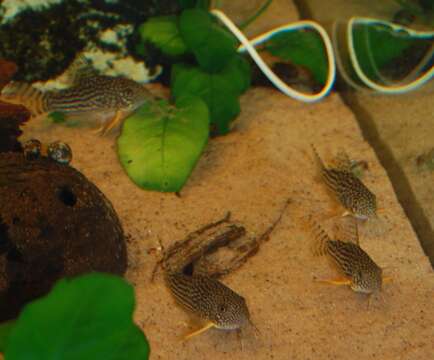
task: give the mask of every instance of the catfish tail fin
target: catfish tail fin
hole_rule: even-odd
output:
[[[13,104],[22,105],[28,109],[32,114],[32,116],[37,116],[47,112],[49,112],[48,99],[48,94],[41,91],[37,89],[30,84],[21,82],[12,81],[5,86],[2,90],[0,94],[0,100]]]

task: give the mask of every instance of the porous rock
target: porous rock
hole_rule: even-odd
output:
[[[92,271],[108,272],[121,275],[126,271],[127,258],[124,234],[118,218],[108,199],[89,181],[79,172],[73,168],[45,158],[26,160],[22,153],[0,153],[0,320],[12,318],[25,303],[48,292],[55,281],[61,278]]]

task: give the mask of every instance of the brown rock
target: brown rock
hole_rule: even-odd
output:
[[[20,153],[2,153],[0,157],[0,317],[1,321],[14,316],[24,303],[48,292],[54,282],[60,278],[92,271],[108,272],[122,275],[126,269],[127,257],[123,231],[118,218],[110,203],[102,193],[80,173],[71,167],[59,164],[46,158],[29,161]]]
[[[30,113],[23,107],[0,102],[0,152],[15,151],[21,151],[21,146],[18,140],[18,138],[22,133],[20,126],[24,124],[30,117]]]

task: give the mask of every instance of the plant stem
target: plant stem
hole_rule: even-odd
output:
[[[256,13],[246,20],[239,25],[240,29],[242,29],[243,30],[253,22],[266,11],[269,6],[272,2],[274,0],[267,0]]]

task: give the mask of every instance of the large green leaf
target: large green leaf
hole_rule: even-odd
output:
[[[120,278],[111,275],[94,273],[70,280],[60,280],[46,297],[35,301],[26,306],[12,330],[6,346],[5,360],[78,360],[93,360],[97,359],[114,360],[144,360],[149,358],[149,347],[143,332],[131,321],[134,308],[134,293],[132,287]]]
[[[139,186],[147,189],[170,192],[175,192],[180,190],[187,180],[197,161],[207,141],[209,132],[209,113],[206,105],[199,97],[185,96],[177,99],[176,108],[164,101],[150,105],[144,105],[132,116],[125,121],[121,135],[118,139],[118,152],[121,163],[132,180]]]
[[[174,16],[162,16],[160,17],[155,17],[151,18],[139,27],[139,32],[143,41],[149,41],[161,50],[165,54],[172,56],[182,55],[187,52],[187,48],[179,32],[178,23],[178,17]]]
[[[328,69],[328,63],[325,48],[322,40],[318,33],[313,31],[300,30],[296,31],[288,31],[276,35],[267,42],[264,48],[273,55],[286,61],[290,61],[294,63],[308,68],[312,73],[316,81],[321,84],[324,85],[327,79]]]
[[[230,129],[230,123],[240,112],[239,96],[250,86],[250,70],[249,65],[242,56],[237,55],[220,73],[208,73],[197,67],[181,64],[176,64],[172,70],[172,94],[176,98],[186,95],[193,95],[201,97],[210,108],[211,122],[219,135],[228,133]]]
[[[207,71],[211,72],[215,72],[219,71],[227,65],[236,54],[237,41],[234,36],[215,23],[208,12],[200,9],[191,9],[183,11],[181,15],[179,25],[181,35],[188,47],[194,54],[201,67]]]

